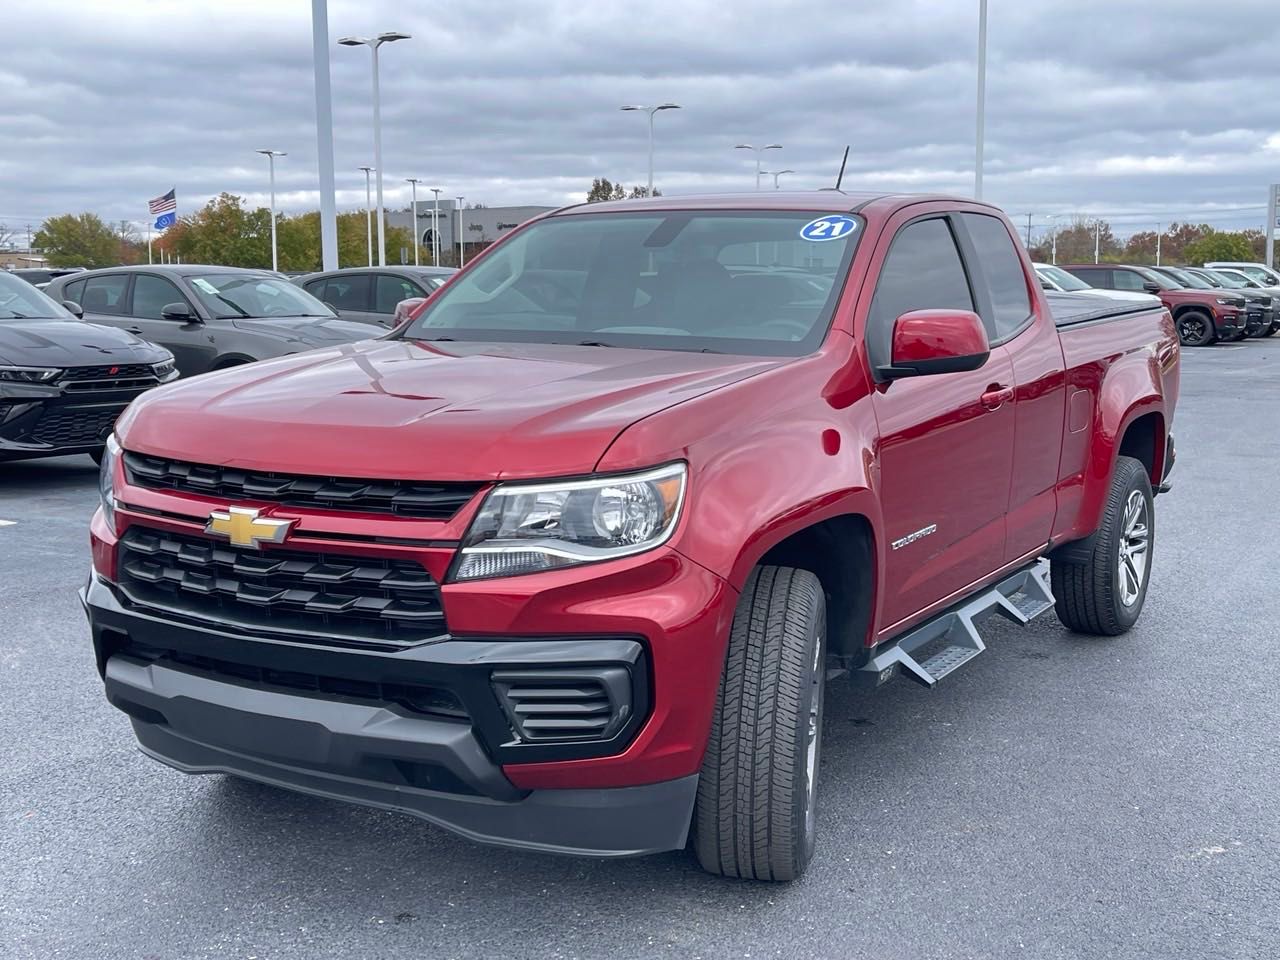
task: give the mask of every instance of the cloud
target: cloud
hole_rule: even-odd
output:
[[[388,204],[407,203],[409,175],[489,205],[577,201],[595,175],[641,184],[646,177],[647,129],[643,115],[620,113],[620,104],[674,100],[684,107],[656,117],[656,162],[658,186],[668,193],[739,190],[754,185],[754,160],[737,142],[781,142],[765,162],[792,169],[783,185],[810,188],[832,183],[845,143],[852,146],[846,185],[884,190],[969,192],[972,188],[976,1],[911,0],[875,8],[836,0],[647,2],[402,3],[330,0],[330,38],[398,29],[414,35],[381,51],[385,181]],[[266,169],[254,150],[266,146],[290,153],[277,163],[277,201],[289,211],[318,205],[309,5],[304,3],[162,0],[105,5],[98,0],[53,0],[5,8],[6,55],[0,69],[0,220],[17,227],[66,211],[94,210],[109,219],[143,219],[146,200],[176,185],[183,212],[224,189],[266,203]],[[1267,179],[1279,179],[1280,99],[1269,96],[1280,23],[1246,0],[1223,0],[1210,11],[1187,0],[1150,5],[1030,0],[990,7],[986,195],[1013,214],[1111,213],[1119,224],[1203,217],[1225,228],[1261,224]],[[331,58],[339,206],[352,209],[364,203],[362,164],[372,163],[369,53],[333,45]]]

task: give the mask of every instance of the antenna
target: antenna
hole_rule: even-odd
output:
[[[839,191],[841,187],[842,181],[846,166],[850,148],[849,145],[846,145],[839,172],[835,186],[835,190]]]

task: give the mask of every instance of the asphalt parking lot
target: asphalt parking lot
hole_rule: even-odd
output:
[[[0,528],[0,818],[0,956],[8,958],[389,958],[504,957],[1091,958],[1263,958],[1280,954],[1280,657],[1276,626],[1280,618],[1280,521],[1275,506],[1280,450],[1280,342],[1279,338],[1185,352],[1173,493],[1158,500],[1154,576],[1142,621],[1128,636],[1112,640],[1072,636],[1049,614],[1027,629],[992,621],[988,652],[931,693],[901,682],[869,698],[837,684],[830,692],[823,748],[819,853],[805,880],[788,887],[733,882],[704,875],[690,853],[612,862],[564,859],[481,848],[411,818],[292,794],[223,777],[188,778],[140,755],[126,719],[103,700],[76,594],[87,568],[87,520],[96,500],[96,469],[87,457],[0,465]]]

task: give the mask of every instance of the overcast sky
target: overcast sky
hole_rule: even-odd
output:
[[[972,192],[977,0],[835,0],[633,1],[329,0],[339,208],[364,206],[363,164],[373,163],[368,50],[335,46],[338,37],[397,29],[414,35],[382,52],[384,154],[388,203],[407,203],[409,175],[486,205],[579,201],[595,175],[642,184],[646,176],[646,120],[617,107],[673,100],[685,108],[657,116],[657,183],[668,194],[753,187],[753,159],[733,144],[779,142],[784,149],[765,154],[768,169],[790,168],[784,187],[830,186],[845,144],[851,144],[846,186],[886,190]],[[43,0],[39,3],[4,0],[0,79],[0,221],[20,229],[53,214],[90,210],[110,219],[143,220],[146,200],[176,185],[181,215],[223,190],[266,204],[266,163],[255,147],[289,151],[276,167],[280,206],[292,212],[319,206],[309,0]],[[1123,234],[1174,219],[1204,220],[1220,227],[1262,226],[1267,181],[1280,181],[1280,22],[1273,0],[1122,2],[1115,0],[990,0],[986,195],[1025,225],[1026,214],[1106,214]]]

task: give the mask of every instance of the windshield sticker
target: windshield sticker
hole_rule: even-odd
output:
[[[857,229],[857,220],[851,217],[842,215],[828,215],[809,222],[800,231],[800,237],[806,240],[818,242],[839,239],[848,235]]]
[[[203,278],[193,278],[191,282],[205,293],[212,295],[217,295],[219,291],[212,283]]]

